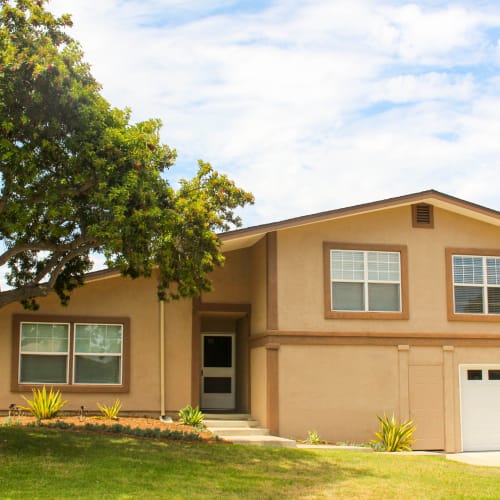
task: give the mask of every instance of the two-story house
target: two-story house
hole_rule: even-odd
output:
[[[413,419],[417,426],[415,449],[444,449],[448,451],[500,449],[500,213],[432,190],[221,234],[227,264],[213,274],[214,290],[198,299],[161,304],[156,300],[154,280],[128,280],[109,270],[89,274],[87,284],[74,292],[68,307],[59,306],[56,296],[43,299],[39,312],[26,312],[17,304],[0,309],[0,363],[10,375],[0,379],[0,407],[5,409],[33,387],[44,384],[60,388],[71,410],[120,397],[124,410],[134,413],[172,414],[186,404],[200,405],[205,411],[246,411],[276,434],[303,439],[312,428],[329,441],[367,442],[378,427],[377,415],[394,413],[398,419]]]

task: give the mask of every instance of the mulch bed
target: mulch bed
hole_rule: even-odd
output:
[[[67,416],[63,415],[47,420],[42,420],[42,424],[48,424],[60,421],[69,424],[73,424],[77,430],[84,430],[85,424],[102,425],[111,426],[118,424],[124,426],[128,426],[132,429],[154,429],[174,431],[189,433],[196,433],[202,442],[211,443],[217,442],[213,434],[206,429],[200,430],[193,427],[181,424],[177,422],[162,422],[161,420],[147,417],[120,417],[116,419],[108,419],[100,417],[87,416],[83,417],[77,416]],[[15,425],[26,426],[36,424],[37,420],[34,416],[12,416],[9,421],[7,416],[0,417],[0,426],[5,425],[17,426]]]

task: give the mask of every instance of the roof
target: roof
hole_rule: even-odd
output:
[[[348,217],[421,203],[427,203],[446,210],[493,225],[500,226],[500,212],[435,190],[424,191],[397,197],[312,214],[261,225],[230,231],[219,235],[223,243],[223,251],[230,251],[251,246],[261,239],[266,233],[318,223]]]
[[[245,248],[253,245],[269,232],[293,228],[343,218],[395,208],[412,205],[418,203],[427,203],[443,209],[500,227],[500,212],[435,190],[424,191],[397,197],[326,211],[279,221],[226,232],[219,235],[223,243],[223,252]],[[90,282],[121,276],[117,269],[105,269],[86,274],[85,281]]]

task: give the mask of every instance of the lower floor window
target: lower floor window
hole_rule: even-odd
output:
[[[18,345],[19,349],[18,360],[18,384],[43,384],[77,386],[90,385],[105,385],[122,386],[124,382],[124,368],[126,323],[73,321],[25,321],[19,320],[17,324]]]

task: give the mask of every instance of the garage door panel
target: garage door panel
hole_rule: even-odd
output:
[[[460,369],[461,422],[462,426],[462,444],[464,451],[477,451],[500,450],[500,380],[495,379],[495,372],[500,369],[500,365],[462,365]]]

